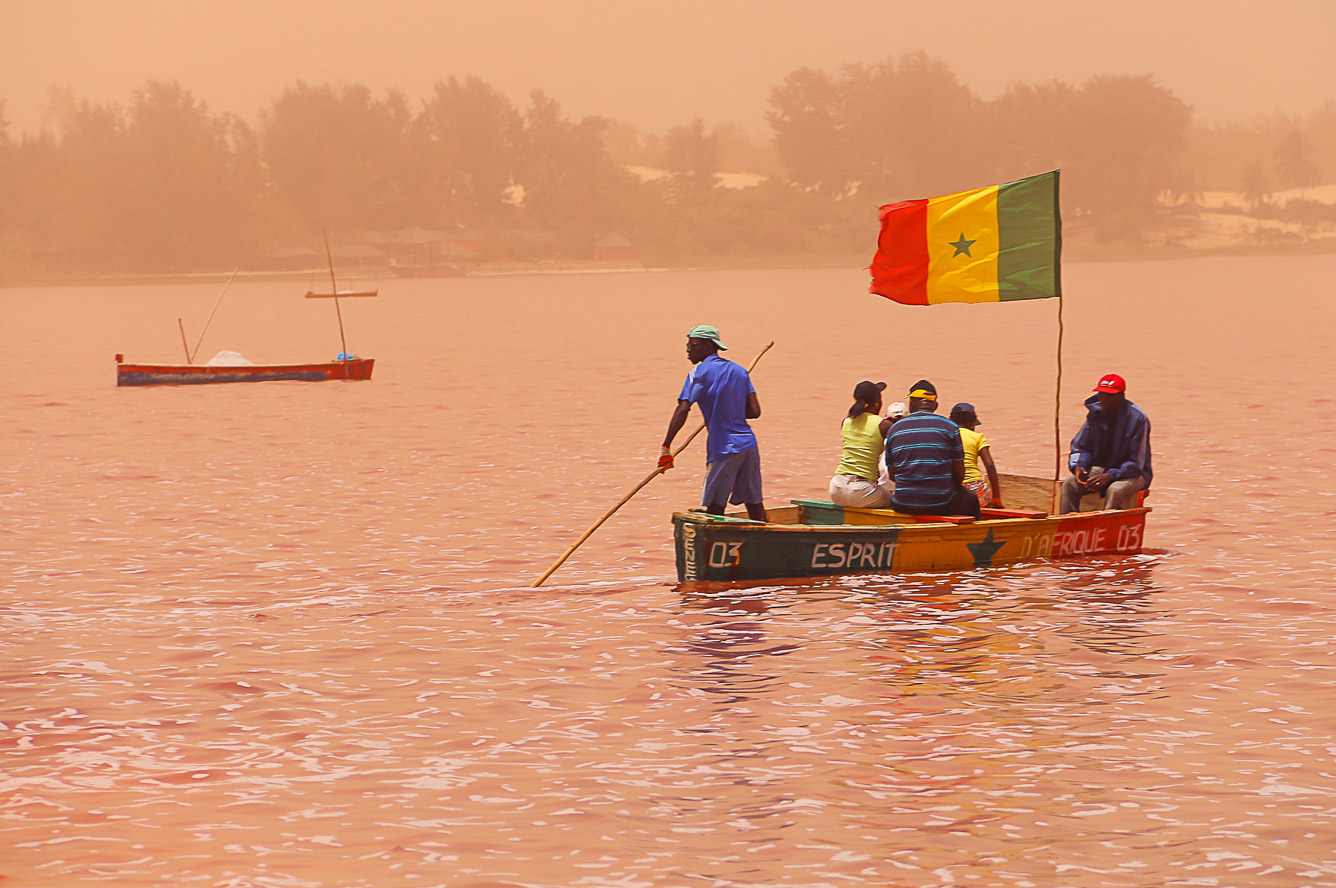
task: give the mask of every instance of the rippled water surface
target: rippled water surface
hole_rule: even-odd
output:
[[[1,290],[0,437],[0,884],[7,886],[626,886],[727,885],[1336,886],[1336,539],[1329,467],[1336,458],[1332,368],[1336,256],[1068,264],[1062,441],[1077,429],[1080,402],[1100,373],[1120,372],[1153,421],[1156,471],[1145,555],[932,574],[677,587],[667,515],[695,502],[702,444],[622,509],[541,589],[527,585],[650,469],[685,371],[684,330],[714,322],[741,362],[775,341],[755,373],[767,501],[822,494],[838,456],[838,424],[855,381],[933,379],[946,401],[975,403],[1002,471],[1051,471],[1057,303],[906,308],[867,295],[861,269],[592,274],[379,281],[380,298],[343,302],[349,349],[378,360],[373,381],[116,389],[112,354],[150,363],[179,360],[178,317],[197,336],[220,284]],[[340,349],[332,305],[301,299],[305,283],[234,283],[200,352],[234,349],[261,363],[328,359]]]

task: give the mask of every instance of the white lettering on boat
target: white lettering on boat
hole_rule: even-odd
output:
[[[1044,533],[1027,536],[1016,540],[1020,549],[1017,559],[1023,559],[1049,557],[1053,551],[1054,533]]]
[[[683,542],[683,549],[685,554],[684,579],[693,580],[698,578],[698,570],[696,560],[696,527],[690,523],[682,524]]]
[[[841,542],[816,544],[813,548],[811,567],[815,569],[837,570],[842,569],[863,570],[890,569],[893,565],[895,542]]]
[[[1141,551],[1142,529],[1139,525],[1122,525],[1115,528],[1106,525],[1034,534],[1012,539],[1018,546],[1017,560],[1035,558],[1080,556],[1113,552],[1124,553]]]
[[[739,542],[716,542],[711,545],[708,561],[710,568],[736,567],[740,562],[740,554],[743,544]]]
[[[1120,552],[1130,552],[1140,551],[1141,547],[1141,541],[1142,527],[1134,525],[1127,525],[1119,528],[1118,540],[1116,549]]]
[[[1111,550],[1106,541],[1106,527],[1098,527],[1067,531],[1059,531],[1055,536],[1052,555],[1056,557],[1076,556],[1100,553]]]

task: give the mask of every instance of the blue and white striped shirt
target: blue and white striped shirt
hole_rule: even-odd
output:
[[[958,426],[950,420],[927,411],[918,411],[897,421],[892,427],[886,441],[886,458],[894,473],[895,490],[892,503],[893,508],[929,509],[943,507],[950,503],[954,490],[952,463],[965,457]]]

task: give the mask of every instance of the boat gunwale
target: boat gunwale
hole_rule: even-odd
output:
[[[361,365],[374,362],[375,358],[358,358],[344,361],[339,360],[276,364],[213,365],[205,364],[153,364],[122,362],[117,364],[118,372],[152,372],[159,371],[182,372],[254,372],[270,370],[338,367],[342,365]]]
[[[1118,510],[1098,510],[1053,514],[1037,517],[989,518],[966,523],[916,521],[917,516],[904,515],[904,521],[889,521],[879,524],[814,524],[761,522],[750,519],[726,515],[720,516],[697,512],[679,511],[671,513],[673,520],[680,518],[702,527],[725,527],[732,531],[793,532],[884,532],[892,529],[901,534],[916,531],[940,532],[944,530],[963,532],[971,528],[1006,526],[1021,524],[1033,526],[1052,521],[1065,521],[1089,519],[1114,513],[1125,515],[1150,513],[1154,507],[1139,506]]]
[[[351,360],[281,364],[216,365],[198,364],[137,364],[117,361],[116,388],[132,388],[170,386],[186,386],[275,382],[318,382],[325,381],[346,382],[369,381],[373,376],[375,358],[359,358]]]

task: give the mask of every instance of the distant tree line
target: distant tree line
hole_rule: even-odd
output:
[[[1277,188],[1308,188],[1336,174],[1336,104],[1303,119],[1277,117],[1252,124],[1195,125],[1190,107],[1148,76],[1099,76],[1081,84],[1016,84],[994,100],[981,100],[940,61],[918,54],[833,71],[798,69],[771,90],[768,106],[769,141],[759,143],[735,124],[710,129],[696,119],[656,136],[601,117],[569,118],[553,98],[536,89],[522,108],[479,78],[440,80],[426,99],[414,105],[396,90],[379,96],[366,87],[297,84],[284,89],[251,126],[234,115],[216,113],[175,82],[148,81],[124,106],[86,102],[67,91],[52,93],[53,130],[12,137],[0,102],[0,270],[7,276],[48,273],[176,272],[250,266],[274,253],[317,242],[320,230],[460,229],[481,232],[544,229],[550,254],[582,259],[601,235],[615,231],[631,239],[642,259],[655,264],[866,257],[875,241],[875,208],[883,202],[948,193],[1061,167],[1065,218],[1086,225],[1096,239],[1133,238],[1167,203],[1189,204],[1203,190],[1237,190],[1261,207]],[[767,177],[751,188],[718,187],[717,173],[755,172]],[[663,175],[635,174],[636,167],[665,171]]]

